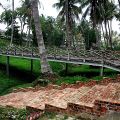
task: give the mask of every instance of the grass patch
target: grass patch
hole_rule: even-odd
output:
[[[56,82],[57,85],[59,85],[63,83],[69,84],[73,84],[77,82],[78,81],[84,82],[89,81],[89,79],[85,77],[80,76],[76,76],[70,77],[71,76],[68,76],[64,77],[60,77]]]

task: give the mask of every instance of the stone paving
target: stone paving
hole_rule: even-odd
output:
[[[63,88],[58,87],[54,88],[43,88],[36,90],[35,90],[32,88],[29,89],[24,91],[25,90],[19,90],[18,92],[14,92],[7,95],[1,96],[0,97],[0,105],[3,106],[9,106],[17,108],[29,108],[42,111],[53,110],[53,112],[57,112],[60,111],[69,114],[72,112],[70,110],[81,112],[80,109],[81,107],[82,111],[83,112],[89,112],[86,109],[91,108],[89,111],[91,114],[95,113],[100,115],[100,114],[109,110],[109,109],[112,110],[119,112],[120,112],[120,82],[116,82],[118,83],[109,83],[106,85],[97,84],[95,85],[90,86],[82,85],[77,85],[77,87],[73,86],[67,86]],[[103,107],[100,106],[104,106],[104,110]],[[68,105],[71,104],[71,106]]]

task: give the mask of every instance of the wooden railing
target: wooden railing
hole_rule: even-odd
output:
[[[76,61],[74,62],[79,61],[77,62],[81,61],[84,62],[88,61],[87,62],[97,63],[101,64],[100,63],[108,65],[118,67],[119,69],[120,63],[120,51],[112,51],[108,50],[110,51],[98,50],[82,50],[73,48],[68,50],[69,49],[63,48],[50,48],[50,47],[45,50],[47,50],[47,54],[49,59],[59,60],[70,61]],[[21,56],[33,58],[40,58],[39,51],[38,53],[38,48],[29,48],[21,47],[17,47],[13,46],[15,47],[0,47],[0,54],[3,55],[4,55]]]

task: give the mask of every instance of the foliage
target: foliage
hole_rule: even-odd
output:
[[[14,24],[14,28],[13,37],[14,35],[13,43],[18,44],[20,44],[20,37],[19,30],[19,26],[15,26]],[[5,34],[9,40],[9,37],[10,39],[12,29],[10,28],[9,27],[5,33]]]
[[[42,26],[43,37],[46,45],[52,46],[56,45],[54,46],[60,46],[63,42],[63,35],[64,35],[63,31],[58,28],[59,27],[57,21],[56,22],[54,18],[49,16],[46,18],[45,17],[43,14],[41,17],[40,15],[41,28]]]
[[[78,29],[82,34],[84,38],[85,47],[88,51],[92,46],[92,45],[96,43],[96,35],[95,31],[91,26],[90,22],[83,20],[85,21],[82,21],[80,25],[79,24]]]
[[[12,22],[12,12],[9,8],[8,10],[3,11],[1,15],[0,16],[0,20],[1,24],[2,22],[8,25],[7,26],[7,27],[11,26]],[[15,20],[16,18],[17,13],[15,11],[13,16]]]
[[[10,108],[6,108],[0,107],[0,120],[25,120],[26,118],[27,111],[23,109],[22,110],[18,109]]]

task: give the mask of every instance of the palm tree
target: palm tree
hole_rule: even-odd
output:
[[[12,23],[12,11],[10,10],[6,10],[3,12],[2,13],[0,16],[0,22],[4,22],[2,23],[7,24],[7,29]]]
[[[114,16],[116,7],[113,3],[111,0],[111,2],[108,0],[85,0],[82,2],[82,6],[83,8],[87,6],[87,8],[83,15],[83,19],[84,18],[89,14],[90,14],[90,18],[93,24],[93,28],[97,31],[99,31],[98,29],[100,25],[101,27],[103,22],[104,24],[104,25],[106,32],[106,34],[105,32],[107,40],[108,42],[106,43],[111,45],[107,45],[111,47],[112,47],[111,36],[110,37],[111,33],[110,26],[111,26],[110,24]],[[100,39],[97,39],[96,41],[97,47],[99,47]],[[107,26],[108,28],[110,30],[107,30]],[[108,33],[109,31],[109,35]],[[98,36],[97,38],[99,38]]]
[[[27,24],[26,20],[26,16],[25,15],[26,10],[23,6],[16,9],[17,14],[17,18],[18,18],[20,22],[21,36],[20,41],[20,45],[22,45],[23,36],[23,32],[26,24]]]
[[[58,15],[58,17],[60,17],[62,22],[65,22],[66,26],[66,40],[68,48],[70,48],[72,46],[73,38],[72,29],[74,21],[75,23],[75,18],[78,19],[79,19],[79,15],[81,12],[80,6],[79,8],[77,5],[75,4],[77,4],[79,0],[59,0],[59,2],[54,4],[53,7],[56,7],[59,11],[61,8],[61,10]]]
[[[26,46],[28,42],[30,45],[30,37],[29,39],[30,35],[31,25],[32,18],[32,14],[29,2],[31,0],[24,0],[26,1],[22,0],[22,4],[21,7],[17,8],[16,12],[17,10],[17,15],[20,21],[21,25],[21,45],[22,43],[22,39],[23,31],[26,24],[27,26],[27,41]]]
[[[37,43],[35,30],[34,21],[32,17],[32,12],[30,4],[30,0],[22,0],[22,5],[21,9],[24,9],[24,11],[23,15],[24,13],[23,17],[25,20],[27,24],[27,33],[26,31],[27,37],[27,41],[26,46],[29,44],[30,47],[30,33],[32,30],[33,38],[32,36],[33,42],[33,44],[36,46],[38,46]]]
[[[14,27],[14,0],[12,0],[12,21],[11,26],[12,30],[11,35],[11,39],[10,46],[12,46],[13,39]],[[0,5],[2,6],[1,2]],[[10,0],[6,0],[8,1]],[[4,7],[3,6],[3,8],[4,8]],[[5,10],[6,10],[6,9],[5,8]]]
[[[41,28],[39,16],[38,5],[38,0],[30,0],[31,5],[32,15],[34,20],[36,35],[37,37],[38,47],[41,59],[41,70],[42,74],[47,74],[45,73],[49,74],[52,74],[52,71],[49,64],[48,65],[47,56],[44,43],[43,36]]]

